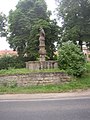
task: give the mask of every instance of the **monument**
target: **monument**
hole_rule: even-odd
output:
[[[46,61],[45,59],[46,55],[45,44],[45,32],[43,28],[41,27],[40,26],[39,40],[39,61],[30,61],[26,62],[26,68],[33,70],[38,70],[45,69],[49,69],[58,67],[57,62],[55,61]]]
[[[40,62],[44,62],[45,60],[46,53],[45,46],[45,33],[43,28],[40,28],[40,32],[39,43],[39,50],[40,58]]]

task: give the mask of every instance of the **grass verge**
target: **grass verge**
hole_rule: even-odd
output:
[[[9,75],[22,74],[34,73],[43,72],[66,72],[64,70],[60,70],[59,68],[52,69],[38,70],[33,71],[25,68],[20,68],[22,69],[14,69],[4,70],[0,70],[0,76],[5,75]]]

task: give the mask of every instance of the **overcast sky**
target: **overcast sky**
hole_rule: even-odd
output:
[[[7,15],[8,15],[8,14],[11,9],[15,9],[15,7],[19,0],[0,0],[0,12],[2,12]],[[0,38],[0,50],[10,49],[9,46],[9,44],[7,43],[5,38]],[[48,10],[54,11],[56,6],[55,4],[55,0],[46,0],[46,2],[48,6]],[[53,17],[53,16],[52,15],[52,17]]]

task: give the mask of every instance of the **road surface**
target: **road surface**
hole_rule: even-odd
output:
[[[58,97],[53,98],[49,98],[29,99],[0,99],[0,120],[90,120],[90,96],[76,96],[78,97],[71,96],[73,97],[62,97],[56,98]]]

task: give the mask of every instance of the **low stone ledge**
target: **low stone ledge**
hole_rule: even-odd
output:
[[[26,62],[26,68],[32,70],[36,70],[47,69],[51,69],[59,67],[58,66],[58,65],[57,61],[41,61],[43,62],[39,61],[30,61]]]
[[[59,84],[67,82],[71,81],[70,80],[70,78],[66,73],[62,72],[47,72],[45,73],[41,72],[39,73],[34,73],[24,74],[10,75],[4,76],[0,76],[0,86],[4,85],[5,86],[11,86],[15,85],[20,86],[25,86],[40,85],[46,85],[55,84]]]

